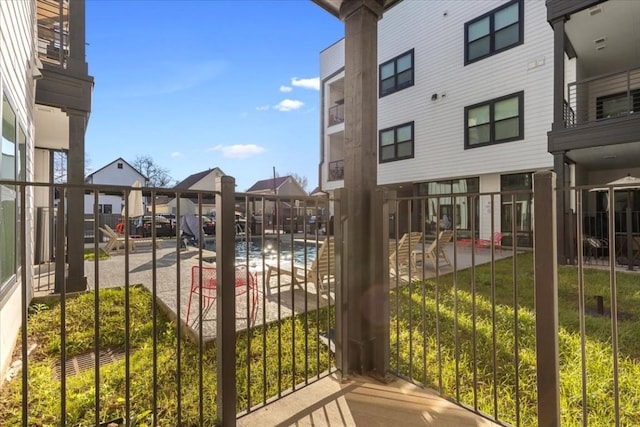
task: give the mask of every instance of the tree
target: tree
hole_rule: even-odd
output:
[[[308,180],[306,176],[302,176],[295,173],[288,173],[287,175],[291,176],[303,189],[306,193],[307,190]]]
[[[68,151],[53,151],[53,183],[67,183],[67,171]],[[90,165],[91,161],[90,157],[85,154],[85,164],[84,173],[85,179],[93,171]]]
[[[155,163],[153,159],[149,156],[138,156],[131,164],[137,171],[148,178],[150,187],[166,187],[174,182],[173,178],[169,175],[169,171]]]

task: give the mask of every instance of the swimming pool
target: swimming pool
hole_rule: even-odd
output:
[[[235,246],[236,260],[236,264],[242,264],[247,263],[247,246],[248,248],[248,259],[250,268],[257,268],[261,266],[263,259],[268,264],[272,264],[278,261],[278,251],[280,254],[279,258],[281,263],[290,263],[293,258],[295,264],[301,266],[305,265],[305,259],[307,267],[310,267],[312,262],[316,259],[318,245],[315,240],[294,240],[292,249],[290,236],[284,236],[279,239],[270,237],[263,239],[254,237],[249,240],[248,245],[246,239],[236,240]],[[215,251],[215,241],[206,241],[205,248]]]

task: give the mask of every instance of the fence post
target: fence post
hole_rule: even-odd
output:
[[[346,244],[344,240],[346,224],[345,218],[346,212],[344,203],[346,199],[345,189],[334,189],[334,227],[335,253],[335,265],[336,279],[335,298],[336,334],[335,347],[336,367],[339,373],[341,379],[346,379],[349,373],[348,362],[348,312],[347,293],[345,288],[346,282],[343,273],[343,254],[347,252]]]
[[[217,415],[220,426],[236,426],[236,374],[235,359],[236,337],[235,302],[235,178],[228,176],[216,177],[216,202],[217,212],[216,243],[216,264],[217,272],[216,307],[217,393]]]
[[[390,298],[389,287],[389,265],[388,261],[389,239],[389,204],[385,190],[377,188],[374,193],[372,211],[371,252],[371,276],[374,281],[374,286],[368,297],[370,297],[368,319],[370,331],[371,347],[373,375],[384,381],[389,370],[390,358],[390,321],[389,302]]]
[[[534,265],[536,325],[537,384],[538,400],[538,426],[560,426],[559,369],[558,323],[557,277],[557,219],[555,190],[556,182],[555,172],[543,171],[534,174]]]

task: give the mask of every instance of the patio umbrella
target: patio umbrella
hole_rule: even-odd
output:
[[[136,217],[144,215],[144,208],[142,200],[142,194],[141,190],[132,190],[129,194],[125,208],[122,213],[122,217],[126,216],[127,210],[128,208],[128,217]],[[141,186],[140,182],[137,180],[133,183],[132,187],[136,188],[140,188]]]
[[[613,188],[613,191],[627,191],[627,205],[625,210],[626,220],[625,222],[627,246],[628,269],[632,271],[634,266],[633,259],[633,242],[632,221],[631,198],[631,190],[638,189],[640,188],[640,178],[639,178],[628,175],[608,183],[606,187],[595,188],[590,190],[592,192],[597,191],[601,192],[606,191],[607,202],[606,206],[606,210],[609,211],[609,190]],[[614,234],[615,237],[615,230],[613,230]]]

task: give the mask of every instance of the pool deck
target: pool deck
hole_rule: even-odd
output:
[[[165,240],[157,249],[151,245],[137,246],[136,251],[125,256],[123,249],[119,253],[113,252],[109,258],[97,261],[85,261],[85,272],[89,289],[140,285],[156,293],[158,302],[163,305],[171,318],[186,321],[192,278],[192,267],[200,264],[200,253],[195,247],[188,250],[177,250],[175,240]],[[272,322],[334,303],[334,293],[328,289],[321,289],[319,293],[315,285],[310,283],[292,287],[290,275],[272,276],[270,284],[265,283],[262,263],[252,263],[249,267],[257,279],[257,303],[255,309],[255,325]],[[455,250],[455,265],[458,270],[490,262],[492,258],[490,249],[477,249],[473,257],[470,247],[454,247],[450,244],[445,250],[453,263]],[[196,295],[193,300],[190,316],[191,327],[185,329],[195,337],[199,335],[199,325],[202,324],[204,341],[212,340],[216,336],[215,304],[211,304],[203,313],[203,322],[198,322],[198,300]],[[252,307],[251,300],[245,293],[236,297],[236,330],[246,330]],[[419,268],[421,277],[423,271],[426,278],[436,277],[436,270],[428,263],[424,269]],[[407,272],[401,272],[399,276],[390,278],[394,286],[396,280],[406,281],[419,277],[413,273],[410,278]],[[495,252],[495,259],[510,257],[513,253],[507,249]],[[451,272],[453,267],[439,267],[438,274],[442,275]],[[208,263],[212,260],[205,256],[201,263],[204,268],[215,264]],[[290,263],[282,261],[285,268]],[[287,239],[291,239],[290,235],[283,235]],[[47,289],[54,289],[51,284]],[[48,283],[45,278],[42,283]]]

